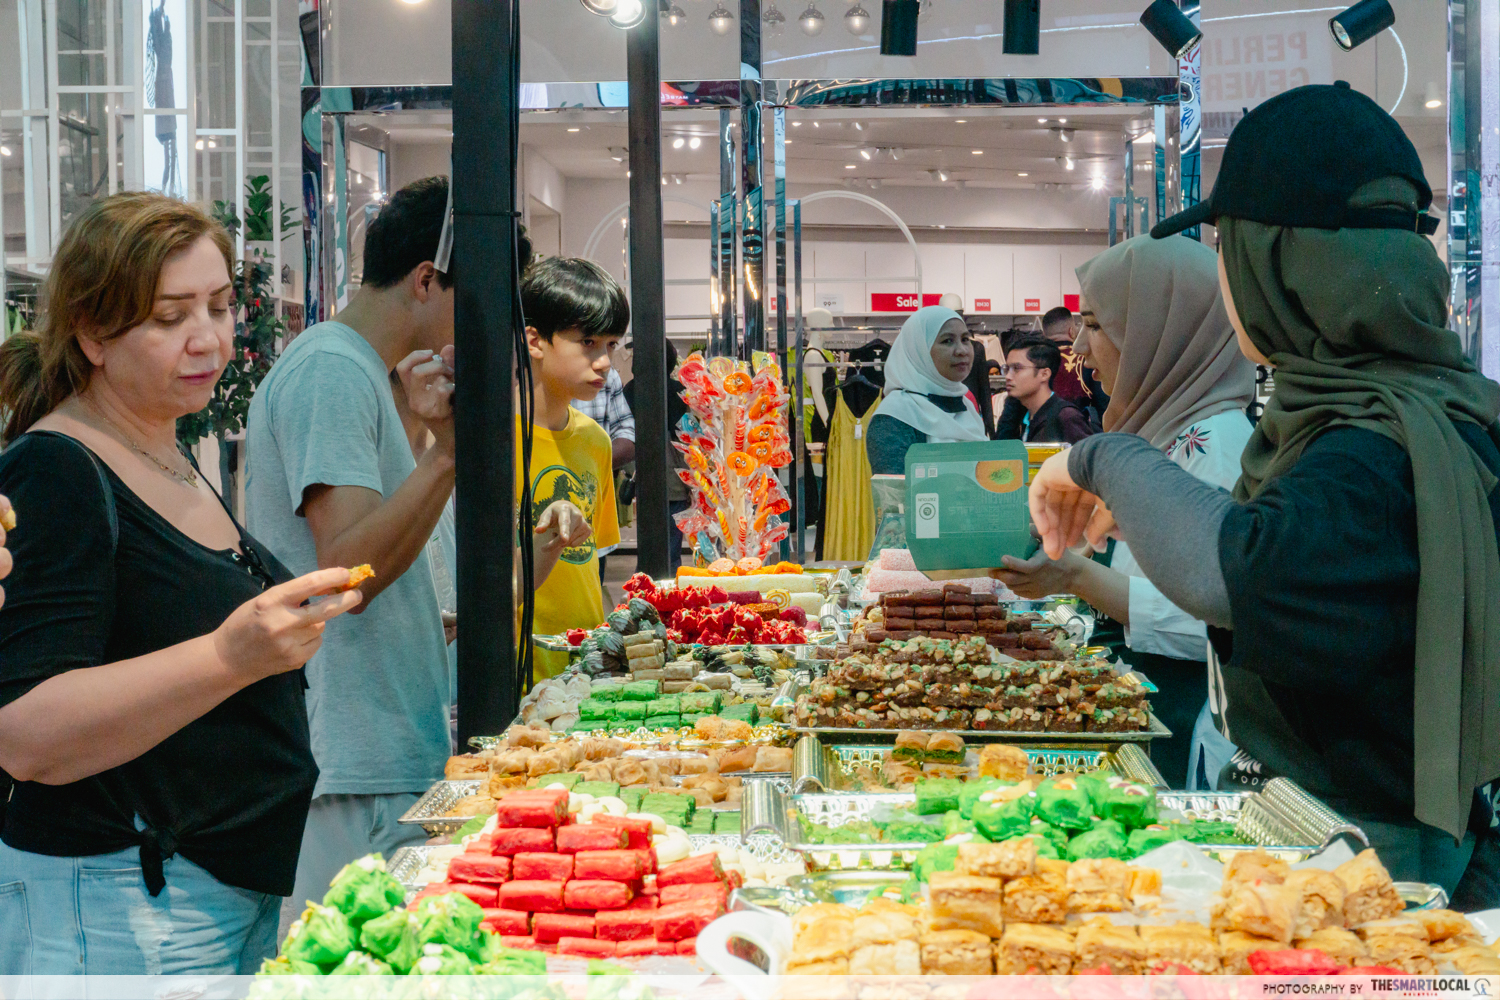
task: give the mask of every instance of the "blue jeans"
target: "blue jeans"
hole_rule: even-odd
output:
[[[0,842],[0,975],[253,975],[263,959],[274,955],[280,897],[227,886],[180,855],[164,861],[166,888],[154,899],[145,888],[137,849],[84,857],[55,857],[18,851]]]

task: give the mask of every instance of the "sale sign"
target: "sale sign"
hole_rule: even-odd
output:
[[[986,298],[976,298],[974,301],[974,310],[977,312],[990,312],[992,308],[990,299]]]
[[[919,295],[915,293],[871,293],[871,312],[915,312],[919,307],[940,305],[941,294],[932,293]]]
[[[1023,310],[1028,313],[1041,311],[1041,299],[1024,299],[1023,306]]]

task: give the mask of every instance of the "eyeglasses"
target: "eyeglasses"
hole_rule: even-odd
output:
[[[998,371],[1002,376],[1017,372],[1028,370],[1037,370],[1037,366],[1032,365],[1010,364],[998,365]]]

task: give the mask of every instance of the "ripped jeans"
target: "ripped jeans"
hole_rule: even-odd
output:
[[[199,866],[178,855],[164,862],[166,888],[154,898],[146,892],[137,849],[85,857],[56,857],[18,851],[0,842],[0,975],[251,975],[263,959],[273,955],[281,898],[224,885]]]

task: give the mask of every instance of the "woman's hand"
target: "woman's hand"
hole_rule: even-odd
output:
[[[306,664],[320,647],[326,621],[355,608],[364,599],[358,590],[343,592],[310,605],[304,605],[311,598],[329,593],[348,582],[350,573],[344,568],[329,568],[311,573],[267,590],[236,609],[212,635],[219,660],[248,685],[270,676],[296,669]]]
[[[540,555],[549,556],[559,555],[568,548],[582,544],[592,533],[592,526],[577,507],[569,501],[559,499],[545,509],[534,530]]]
[[[1068,454],[1066,450],[1047,458],[1029,486],[1028,503],[1034,526],[1042,542],[1043,551],[1052,559],[1060,559],[1066,550],[1078,544],[1087,531],[1089,543],[1096,545],[1115,532],[1114,520],[1098,497],[1084,490],[1074,482],[1068,470]]]
[[[0,579],[7,578],[13,567],[13,562],[9,549],[5,547],[6,539],[6,524],[14,526],[15,520],[12,506],[6,496],[0,495]],[[4,603],[4,590],[0,587],[0,608]]]
[[[1079,565],[1086,561],[1074,551],[1066,551],[1060,560],[1051,560],[1044,551],[1038,550],[1031,558],[1024,560],[1009,556],[1002,557],[1003,568],[995,568],[988,571],[991,577],[1002,582],[1020,597],[1034,600],[1061,593],[1074,594]]]

